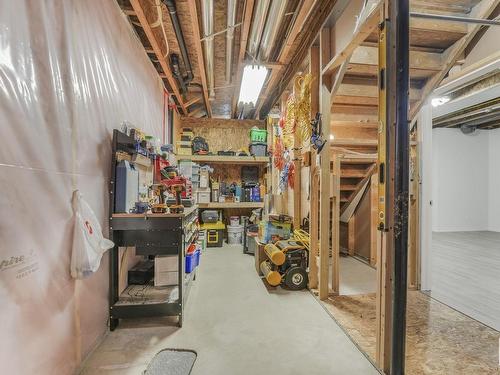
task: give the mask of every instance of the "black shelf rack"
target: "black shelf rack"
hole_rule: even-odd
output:
[[[114,213],[115,190],[117,157],[117,152],[123,152],[128,154],[132,157],[135,152],[134,139],[115,129],[113,133],[109,210],[110,214],[109,223],[110,238],[115,244],[110,255],[110,285],[109,304],[110,330],[114,330],[119,325],[119,319],[161,316],[178,316],[179,326],[182,326],[184,309],[191,284],[196,276],[196,270],[189,274],[185,274],[185,256],[187,247],[197,239],[196,226],[192,225],[198,217],[198,206],[186,208],[183,214],[136,214]],[[153,256],[158,255],[176,255],[178,259],[178,282],[176,286],[162,287],[154,287],[150,285],[129,285],[124,291],[120,292],[119,287],[120,264],[119,247],[135,247],[137,255]]]

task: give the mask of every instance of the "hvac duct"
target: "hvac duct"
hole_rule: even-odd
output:
[[[252,59],[256,59],[266,19],[268,8],[269,8],[270,0],[258,0],[254,13],[250,34],[247,51]],[[274,3],[280,3],[283,1],[274,1]]]
[[[203,33],[205,49],[205,62],[207,74],[207,81],[210,100],[215,98],[214,81],[214,38],[213,34],[214,22],[214,7],[213,0],[202,0],[201,4],[202,6],[202,13]]]
[[[236,16],[237,0],[228,0],[227,5],[228,5],[227,18],[227,23],[226,46],[226,79],[227,83],[231,83],[232,61],[233,50],[234,28],[236,20]]]
[[[178,81],[180,86],[181,92],[184,97],[187,91],[187,87],[194,77],[191,64],[187,50],[181,26],[178,17],[175,1],[173,0],[162,0],[168,9],[173,28],[175,32],[184,64],[184,67],[186,71],[186,76],[183,77],[180,71],[178,56],[171,56],[171,64],[173,71],[174,75]]]
[[[269,60],[272,49],[275,44],[280,25],[281,25],[284,17],[288,1],[286,0],[282,0],[280,1],[273,1],[271,4],[268,15],[266,24],[261,38],[258,59],[260,61],[267,61]]]

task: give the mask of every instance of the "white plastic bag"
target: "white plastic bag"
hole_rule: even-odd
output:
[[[87,277],[98,270],[102,256],[106,251],[114,246],[113,242],[103,237],[101,226],[94,213],[79,191],[75,190],[73,194],[72,202],[75,218],[74,232],[71,263],[71,277],[78,279],[82,279]]]

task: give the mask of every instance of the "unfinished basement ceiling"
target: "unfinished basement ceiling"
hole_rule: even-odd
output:
[[[286,87],[293,76],[302,65],[308,48],[317,32],[336,2],[327,0],[180,0],[176,1],[156,0],[116,0],[126,15],[168,90],[171,94],[181,114],[196,117],[245,118],[264,117]],[[257,102],[245,109],[237,104],[244,65],[261,65],[269,69],[267,79]],[[171,64],[172,54],[178,55],[181,76],[187,77],[186,63],[183,58],[179,38],[175,31],[166,4],[175,5],[194,78],[187,85],[187,90],[183,93],[183,85]],[[232,42],[230,36],[230,30],[234,30]]]
[[[433,128],[459,128],[480,129],[487,130],[500,128],[500,71],[496,69],[474,81],[460,87],[452,91],[441,94],[450,101],[434,109],[435,114],[433,120]]]

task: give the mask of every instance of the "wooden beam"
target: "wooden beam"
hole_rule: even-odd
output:
[[[283,67],[285,65],[279,62],[269,62],[255,61],[247,59],[243,61],[243,65],[256,65],[265,67],[269,69],[279,69]]]
[[[139,20],[141,25],[156,56],[161,66],[167,80],[179,104],[181,110],[183,114],[187,114],[188,112],[177,86],[177,83],[170,70],[169,64],[167,62],[163,54],[159,44],[155,37],[151,27],[148,22],[143,9],[141,5],[139,0],[130,0],[130,2],[136,15]]]
[[[246,0],[244,9],[241,29],[240,46],[236,68],[234,81],[235,89],[233,93],[231,108],[231,118],[235,115],[237,109],[239,93],[239,89],[241,85],[243,70],[243,65],[249,33],[255,0]]]
[[[212,111],[208,93],[208,89],[206,76],[205,63],[201,41],[200,31],[199,24],[198,16],[196,4],[196,0],[188,0],[188,4],[191,21],[190,23],[192,26],[193,32],[193,36],[195,47],[196,55],[197,53],[198,66],[201,79],[202,88],[203,92],[204,102],[206,106],[207,116],[212,118]]]
[[[336,94],[339,96],[356,97],[368,97],[375,98],[377,104],[378,100],[379,91],[378,86],[374,85],[364,84],[360,84],[342,83]],[[421,91],[414,88],[410,88],[410,100],[418,100],[421,96]]]
[[[378,173],[376,173],[371,176],[370,187],[370,263],[372,266],[376,266],[377,262],[378,247],[380,242],[379,239],[379,233],[377,228],[378,224]]]
[[[369,129],[378,129],[378,123],[373,121],[353,121],[337,120],[333,120],[335,121],[331,121],[331,126],[332,128],[339,127],[343,127]]]
[[[259,114],[264,110],[269,110],[278,98],[281,92],[286,88],[297,72],[302,66],[311,46],[316,39],[317,35],[325,21],[330,14],[336,2],[331,0],[316,0],[313,5],[310,11],[306,13],[306,18],[303,24],[308,26],[300,28],[296,39],[300,38],[300,43],[298,43],[296,48],[291,48],[281,52],[280,62],[286,64],[284,68],[278,72],[273,74],[272,80],[269,80],[258,104]],[[293,35],[292,31],[289,35]]]
[[[318,267],[317,258],[319,253],[318,249],[319,237],[318,239],[319,227],[319,200],[320,182],[319,169],[315,162],[316,158],[314,154],[314,168],[312,163],[311,166],[311,183],[310,190],[311,188],[310,206],[310,225],[309,229],[310,239],[310,250],[309,273],[309,289],[318,288]]]
[[[323,127],[323,132],[322,136],[326,142],[320,155],[320,240],[319,255],[319,296],[320,300],[328,299],[329,289],[329,262],[330,224],[330,142],[329,135],[331,130],[327,127]],[[323,123],[330,124],[330,93],[325,85],[321,84],[320,101],[320,110],[322,114]]]
[[[442,59],[441,54],[432,52],[410,51],[410,69],[432,71],[440,71],[442,68]],[[352,64],[378,66],[378,47],[368,46],[359,46],[354,51],[349,62]]]
[[[334,147],[340,147],[359,146],[371,146],[376,147],[378,144],[378,140],[374,139],[361,139],[355,138],[357,139],[335,139],[331,141],[331,145]]]
[[[481,28],[481,25],[475,24],[468,24],[468,34],[462,38],[444,52],[442,58],[442,65],[441,70],[430,79],[429,79],[422,90],[422,95],[419,101],[410,107],[409,123],[411,123],[420,110],[423,104],[432,92],[440,83],[471,41]],[[467,17],[485,19],[489,17],[490,15],[500,3],[500,0],[483,0],[474,7],[473,8]]]
[[[188,107],[194,104],[199,102],[200,101],[202,97],[200,96],[196,96],[194,97],[189,100],[185,102],[185,106]]]
[[[309,230],[310,238],[309,282],[309,289],[318,288],[318,267],[317,263],[318,245],[318,226],[319,222],[318,209],[319,179],[319,175],[317,169],[317,165],[316,150],[311,149],[310,174],[310,206],[309,210],[310,226]],[[320,64],[320,52],[318,46],[311,46],[309,53],[309,71],[312,76],[311,91],[311,117],[315,115],[319,110],[319,102]]]
[[[347,224],[348,230],[348,252],[350,256],[354,256],[355,254],[355,223],[356,215],[354,214],[350,219]]]
[[[302,29],[306,18],[309,14],[315,1],[311,0],[305,0],[303,3],[295,20],[291,30],[286,39],[285,44],[278,57],[278,62],[280,65],[274,70],[271,73],[267,83],[259,97],[255,112],[255,116],[259,116],[260,111],[270,92],[275,86],[281,75],[282,70],[285,66],[285,64],[288,60],[290,51],[293,46],[293,43]]]
[[[364,22],[355,31],[355,25],[353,25],[353,29],[349,31],[342,30],[348,34],[352,32],[353,36],[345,46],[338,46],[335,56],[326,64],[322,71],[322,76],[329,76],[335,73],[335,70],[344,62],[348,60],[354,51],[375,29],[379,21],[379,15],[382,3],[380,0],[372,11],[367,16]]]
[[[191,112],[189,113],[189,117],[196,117],[202,113],[205,112],[205,108],[203,107],[199,107],[197,108]]]
[[[333,295],[340,295],[340,205],[341,201],[340,186],[340,179],[341,171],[340,156],[336,154],[333,158],[333,164],[332,185],[333,189],[332,200],[332,226],[331,230],[332,246],[332,277],[331,282]]]

